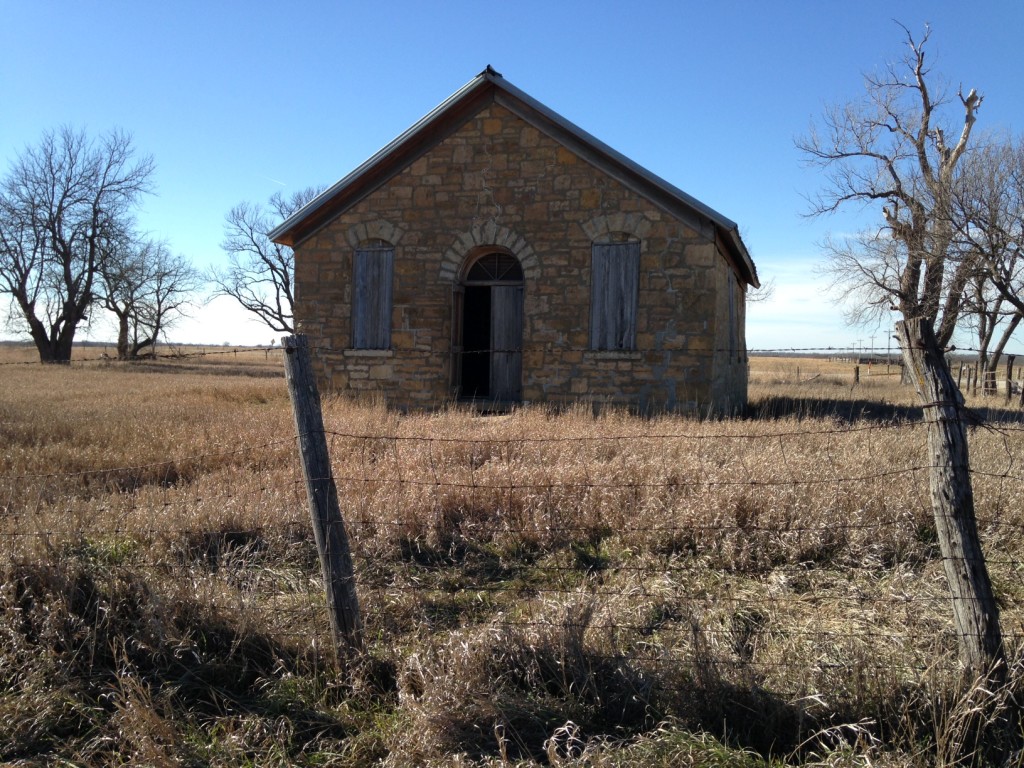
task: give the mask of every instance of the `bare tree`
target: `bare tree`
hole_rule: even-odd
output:
[[[861,304],[854,311],[857,319],[897,308],[905,319],[926,319],[934,329],[938,343],[947,346],[960,318],[972,266],[953,254],[952,192],[983,98],[973,89],[965,96],[960,89],[955,102],[932,90],[930,67],[925,63],[929,29],[919,41],[903,26],[908,51],[901,61],[888,67],[880,74],[866,75],[866,95],[859,101],[829,108],[821,123],[797,144],[813,164],[826,170],[827,186],[812,202],[812,215],[828,214],[850,204],[879,208],[880,224],[855,239],[828,242],[829,271],[839,287],[854,294]],[[962,122],[954,131],[955,141],[948,143],[944,116],[954,104]]]
[[[761,285],[757,288],[748,290],[745,299],[748,304],[753,303],[767,303],[773,299],[776,291],[776,286],[775,277],[761,281]]]
[[[984,394],[995,394],[998,367],[1004,351],[1024,317],[1021,310],[1013,306],[1001,292],[996,290],[984,274],[978,274],[972,280],[964,300],[969,308],[964,317],[964,324],[973,334],[977,342],[977,351],[982,374]]]
[[[199,273],[183,256],[171,254],[166,243],[150,239],[141,241],[130,239],[112,251],[101,272],[104,307],[114,314],[118,324],[117,355],[120,360],[136,359],[146,350],[153,349],[160,336],[174,321],[191,299],[202,283]]]
[[[996,373],[1002,353],[1024,316],[1024,142],[996,138],[968,154],[963,173],[953,192],[952,222],[956,232],[956,244],[961,260],[972,265],[973,270],[966,299],[966,317],[978,340],[980,360],[984,369],[986,391],[994,390]]]
[[[964,661],[969,669],[993,685],[1002,685],[1006,670],[998,610],[978,536],[962,396],[952,379],[943,354],[965,310],[965,297],[978,268],[973,252],[959,248],[954,212],[956,188],[982,98],[974,89],[965,96],[958,90],[960,124],[954,143],[947,143],[942,109],[952,103],[931,88],[925,52],[929,30],[919,42],[903,27],[909,50],[901,62],[867,78],[865,99],[826,111],[822,131],[814,130],[797,145],[827,173],[828,185],[813,203],[813,214],[826,214],[852,203],[881,209],[880,225],[858,237],[831,243],[829,268],[837,284],[854,294],[867,314],[898,310],[904,318],[895,325],[901,349],[921,401],[928,433],[931,496],[935,525]]]
[[[66,127],[58,131],[45,133],[38,144],[24,149],[0,184],[0,292],[10,295],[17,321],[26,325],[43,362],[69,362],[74,335],[97,299],[96,284],[98,274],[111,248],[131,225],[132,208],[149,188],[154,165],[150,157],[135,158],[130,136],[115,130],[93,141],[83,132]]]
[[[260,205],[244,202],[234,207],[226,216],[224,240],[221,245],[228,257],[228,266],[212,270],[210,278],[215,286],[215,294],[233,297],[246,310],[256,315],[275,332],[294,333],[294,256],[291,248],[270,241],[267,234],[282,221],[308,203],[322,191],[323,187],[309,187],[286,197],[279,193],[272,194],[267,209]]]

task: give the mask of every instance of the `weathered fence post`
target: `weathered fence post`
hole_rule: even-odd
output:
[[[1006,374],[1006,404],[1009,405],[1012,397],[1013,383],[1013,372],[1015,359],[1015,355],[1008,355],[1007,359]]]
[[[860,380],[860,366],[855,364],[853,375],[853,384],[859,384]]]
[[[286,378],[292,403],[315,540],[318,550],[326,593],[332,633],[340,665],[363,650],[363,629],[355,586],[354,569],[346,532],[340,512],[335,481],[331,470],[323,422],[320,399],[312,369],[307,340],[304,335],[282,337]]]
[[[1006,671],[998,611],[978,535],[970,470],[966,427],[963,420],[964,400],[953,380],[930,324],[926,320],[912,319],[899,322],[896,326],[907,369],[911,371],[922,403],[927,430],[930,461],[930,492],[937,534],[946,577],[951,591],[954,620],[965,662],[972,673],[995,683],[1003,681]]]

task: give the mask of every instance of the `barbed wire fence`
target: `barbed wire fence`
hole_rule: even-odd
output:
[[[324,430],[341,514],[348,532],[368,656],[392,668],[392,686],[408,701],[439,692],[487,700],[500,683],[602,701],[625,717],[658,685],[691,686],[709,698],[745,690],[750,707],[768,695],[795,709],[838,712],[854,696],[881,696],[961,679],[961,652],[929,497],[932,466],[920,413],[713,421],[526,409],[477,419],[454,413],[407,419],[392,415],[354,424],[332,417]],[[66,575],[68,600],[85,624],[137,608],[103,596],[105,582],[140,585],[140,599],[187,605],[211,618],[210,634],[225,632],[227,652],[273,654],[320,666],[325,679],[348,680],[331,659],[335,645],[296,443],[303,436],[294,432],[257,444],[230,445],[135,466],[87,466],[71,471],[0,474],[0,537],[8,592],[23,602],[46,574]],[[978,527],[996,592],[1007,656],[1018,665],[1024,650],[1024,470],[1024,423],[1010,410],[969,416],[969,430]],[[176,640],[181,658],[199,657],[211,640],[197,636]]]
[[[923,426],[912,423],[869,423],[805,429],[798,424],[604,423],[582,434],[560,435],[557,421],[531,431],[511,417],[482,424],[479,436],[327,430],[342,514],[349,532],[367,635],[381,647],[401,647],[411,636],[443,643],[454,633],[487,630],[542,635],[575,623],[598,658],[630,657],[645,665],[695,664],[741,670],[791,696],[806,695],[829,676],[854,669],[910,679],[941,666],[956,668],[957,642],[930,521]],[[150,574],[234,612],[295,648],[328,648],[331,641],[293,435],[279,441],[135,467],[97,467],[78,472],[6,476],[0,528],[7,562],[55,569],[77,558],[113,574]],[[1024,625],[1024,518],[1018,501],[1024,497],[1024,425],[992,424],[973,428],[978,521],[998,590],[1007,646],[1020,649]]]

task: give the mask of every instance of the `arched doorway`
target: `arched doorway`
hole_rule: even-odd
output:
[[[521,265],[513,255],[502,251],[486,251],[470,263],[456,291],[454,337],[455,360],[454,381],[459,399],[504,403],[521,401],[522,390],[523,292],[524,278]]]

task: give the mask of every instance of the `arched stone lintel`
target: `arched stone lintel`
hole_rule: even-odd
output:
[[[481,246],[495,246],[506,249],[518,259],[523,269],[524,277],[528,280],[537,278],[541,269],[536,253],[523,237],[514,231],[492,220],[473,225],[469,230],[459,234],[443,256],[439,272],[440,279],[449,282],[457,282],[464,261],[471,251]]]
[[[586,235],[592,242],[600,240],[612,232],[624,232],[637,237],[641,239],[641,251],[646,250],[646,243],[652,227],[652,222],[643,213],[634,213],[617,212],[606,214],[600,214],[581,225]]]
[[[379,219],[370,221],[358,223],[350,227],[345,234],[348,243],[353,249],[358,248],[360,244],[369,240],[378,239],[383,240],[394,246],[398,245],[405,232],[403,228],[385,219]]]

